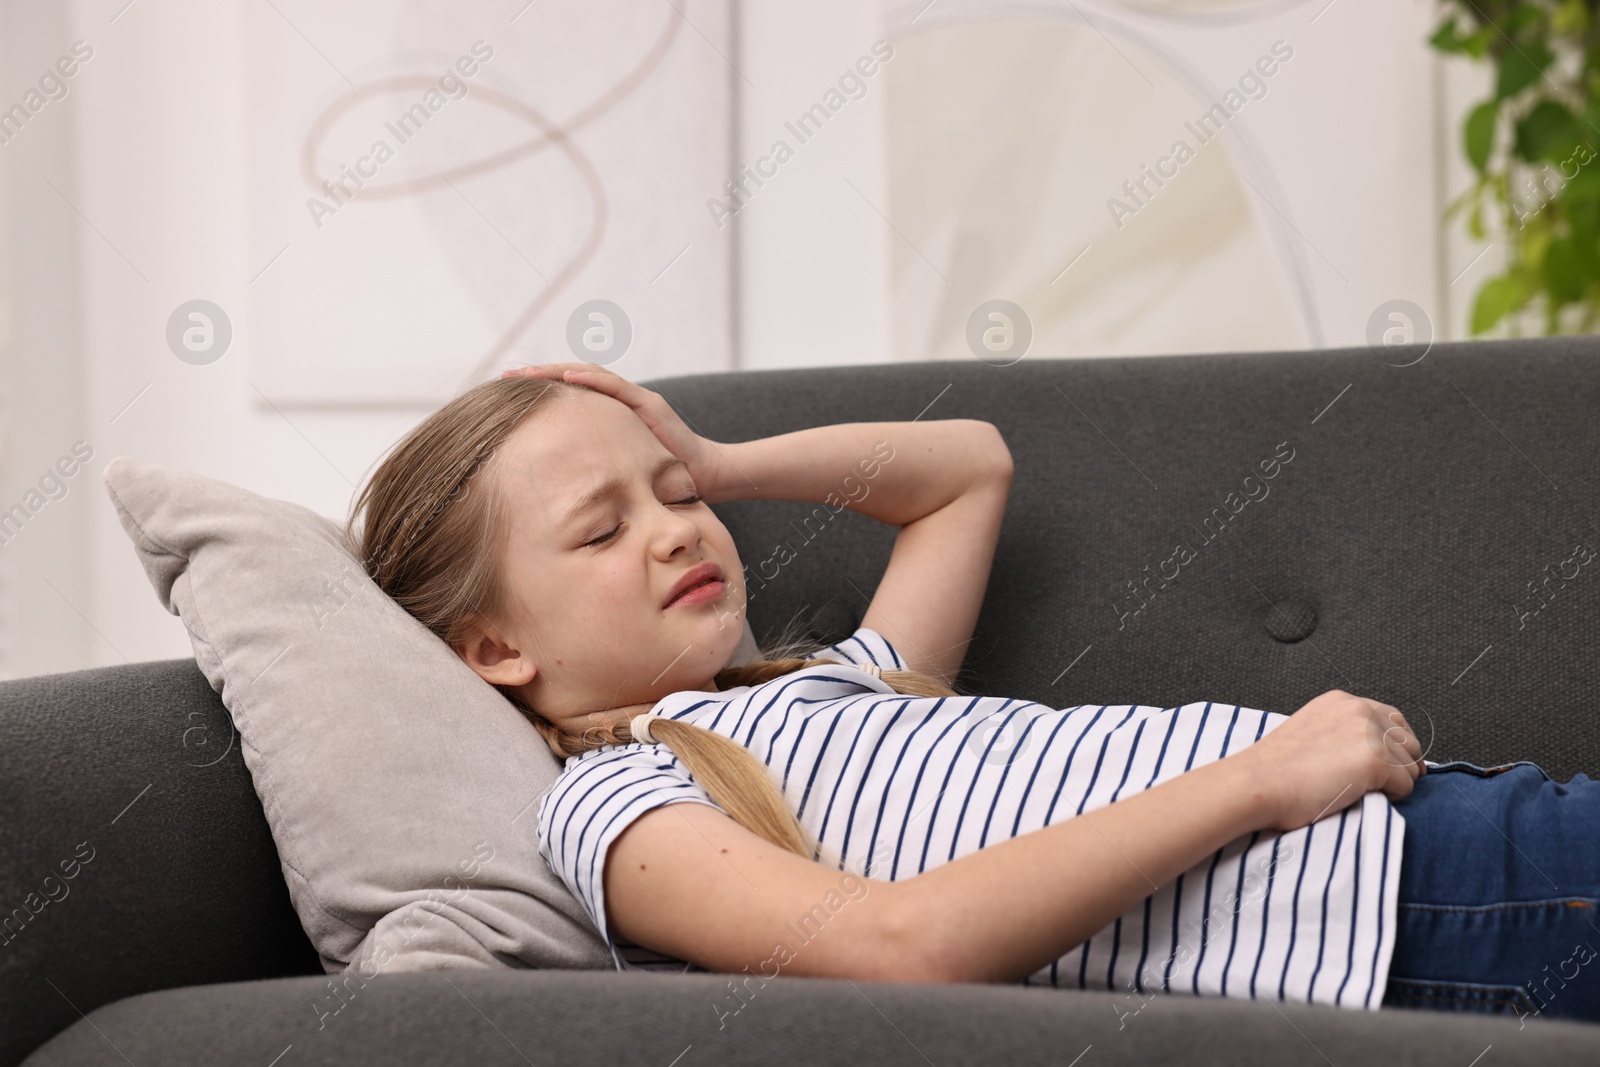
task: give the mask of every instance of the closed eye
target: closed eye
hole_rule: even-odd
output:
[[[606,543],[614,538],[622,530],[620,525],[607,533],[598,537],[582,543],[579,547],[588,547]],[[703,499],[696,495],[685,499],[672,502],[676,505],[691,505],[701,503]]]

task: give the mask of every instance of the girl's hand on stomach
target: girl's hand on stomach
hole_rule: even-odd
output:
[[[684,461],[701,497],[712,503],[721,499],[717,494],[725,472],[726,463],[716,443],[690,430],[665,399],[659,394],[636,384],[603,367],[584,362],[567,362],[527,366],[503,371],[502,378],[517,376],[543,377],[589,387],[614,398],[629,406],[670,452]]]
[[[1393,801],[1411,794],[1416,778],[1426,772],[1421,747],[1402,713],[1392,706],[1334,689],[1315,698],[1256,742],[1233,756],[1254,764],[1266,788],[1270,821],[1265,828],[1288,832],[1298,829],[1357,802],[1369,791],[1380,790]]]

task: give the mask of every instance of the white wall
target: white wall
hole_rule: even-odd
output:
[[[175,0],[134,6],[109,25],[104,4],[76,3],[76,34],[98,47],[79,102],[80,210],[105,236],[84,224],[75,233],[81,249],[86,327],[86,430],[96,445],[95,477],[108,459],[124,454],[225,479],[266,495],[294,500],[330,517],[342,516],[367,464],[407,419],[405,412],[295,412],[291,419],[266,406],[250,380],[252,334],[250,280],[264,264],[252,260],[248,229],[247,114],[240,54],[244,46],[240,4]],[[95,498],[86,566],[93,595],[80,606],[96,627],[87,662],[101,664],[190,654],[182,624],[159,605],[99,484],[83,487]],[[219,304],[233,319],[234,347],[215,363],[198,367],[177,360],[164,342],[167,317],[177,305],[198,297]]]
[[[99,446],[86,421],[86,369],[83,364],[80,258],[77,231],[83,224],[65,198],[76,198],[76,111],[82,88],[95,74],[92,63],[70,81],[66,99],[50,103],[0,147],[0,427],[0,510],[25,502],[29,492],[41,493],[39,482],[81,437]],[[96,664],[96,637],[87,616],[93,602],[91,578],[86,567],[89,524],[100,501],[89,472],[62,481],[66,494],[45,504],[0,550],[0,670],[37,674]],[[68,7],[7,0],[0,6],[0,104],[8,109],[71,46],[75,32]],[[51,481],[44,489],[58,496],[62,490]]]
[[[65,102],[50,105],[15,144],[0,148],[13,253],[20,265],[5,293],[13,315],[5,472],[8,503],[76,438],[89,441],[94,457],[62,501],[49,504],[0,555],[10,569],[0,672],[12,676],[191,654],[182,624],[158,604],[98,480],[103,465],[118,454],[192,470],[344,520],[356,489],[384,450],[438,401],[405,399],[437,392],[452,372],[444,363],[433,373],[364,352],[362,374],[427,378],[411,389],[374,385],[368,398],[354,396],[351,380],[291,380],[320,373],[317,359],[283,368],[298,353],[264,349],[289,318],[297,330],[346,328],[336,293],[314,321],[304,321],[310,301],[264,300],[256,279],[290,276],[310,259],[317,234],[290,233],[304,247],[273,264],[279,237],[262,226],[261,138],[307,125],[312,113],[251,89],[252,60],[275,49],[301,48],[293,77],[343,84],[342,66],[359,78],[373,74],[336,42],[393,27],[349,22],[350,13],[287,0],[275,8],[233,0],[170,0],[128,6],[79,0],[49,13],[13,2],[1,27],[8,75],[0,100],[26,87],[11,71],[35,72],[81,37],[94,49]],[[708,233],[653,287],[668,259],[639,253],[640,235],[681,248],[681,230],[706,218],[699,197],[716,190],[708,178],[682,193],[681,225],[628,199],[621,172],[636,161],[611,162],[608,244],[613,276],[625,272],[627,285],[577,293],[617,297],[635,311],[635,343],[621,372],[637,377],[726,368],[732,363],[726,311],[728,234]],[[220,360],[199,366],[179,361],[165,345],[166,320],[178,305],[197,298],[217,303],[232,321],[233,344]],[[706,38],[684,27],[662,67],[675,78],[685,63],[721,69],[721,0],[686,6]],[[611,116],[593,135],[603,152],[662,153]],[[707,342],[663,344],[660,306],[675,309]],[[520,359],[574,359],[551,346],[563,331],[541,322]],[[517,33],[545,37],[537,10],[518,19]],[[461,181],[479,204],[494,212],[497,192]],[[505,24],[514,12],[482,4],[473,14]],[[710,115],[727,135],[728,119],[701,101],[690,112]],[[395,264],[343,263],[346,277]],[[445,310],[409,298],[404,309],[438,316]],[[480,243],[508,259],[514,254],[491,235]],[[673,132],[652,115],[651,130],[669,141]],[[292,197],[297,222],[305,190],[278,191]],[[42,183],[49,176],[74,206]],[[264,307],[280,329],[263,329]],[[337,269],[322,284],[341,284]]]
[[[0,552],[0,675],[17,676],[191,654],[181,623],[158,605],[98,481],[103,463],[120,454],[198,471],[342,520],[355,490],[379,455],[427,410],[423,407],[271,407],[253,382],[257,328],[251,284],[271,252],[252,229],[253,129],[246,72],[257,16],[274,12],[245,0],[77,0],[57,6],[0,0],[0,106],[11,102],[80,37],[95,48],[63,101],[48,105],[0,155],[0,351],[5,358],[0,434],[0,508],[10,505],[78,438],[92,443],[94,460]],[[891,20],[875,5],[836,0],[742,0],[736,35],[718,54],[739,97],[732,152],[736,163],[753,163],[783,137],[797,150],[720,230],[697,195],[689,207],[706,238],[736,252],[730,362],[747,370],[906,359],[897,349],[891,276],[897,242],[885,144],[885,84],[875,79],[802,146],[784,129],[882,36]],[[1257,130],[1276,162],[1304,237],[1346,273],[1343,281],[1311,250],[1304,250],[1327,345],[1360,343],[1367,313],[1381,300],[1404,295],[1431,309],[1445,336],[1461,336],[1467,291],[1495,261],[1491,252],[1453,288],[1448,282],[1478,251],[1437,227],[1444,196],[1460,188],[1459,123],[1476,71],[1438,68],[1415,31],[1431,22],[1431,7],[1342,0],[1308,26],[1320,5],[1268,5],[1305,23],[1303,83],[1278,85],[1286,115]],[[196,367],[175,359],[162,338],[174,307],[198,297],[220,304],[233,320],[234,348],[218,362]],[[1395,91],[1412,102],[1372,136],[1361,158],[1333,161],[1315,133],[1322,125],[1358,137],[1362,125],[1344,113],[1375,107]],[[1216,33],[1176,24],[1166,30],[1170,47],[1199,49],[1216,71],[1231,71],[1254,44],[1221,51]],[[661,352],[651,375],[704,369]],[[335,14],[306,0],[278,0],[286,15]],[[1126,17],[1131,6],[1080,0],[1097,17]]]
[[[1453,110],[1440,121],[1435,57],[1425,42],[1438,16],[1432,3],[1372,0],[1140,5],[1107,0],[887,0],[882,5],[751,0],[743,5],[741,42],[748,84],[742,99],[741,154],[748,161],[787,129],[875,39],[886,38],[906,57],[883,65],[862,100],[849,102],[740,213],[743,366],[808,365],[894,359],[971,359],[960,328],[978,303],[997,297],[1016,301],[1033,317],[1039,357],[1131,355],[1361,345],[1373,310],[1396,297],[1411,300],[1442,325],[1449,318],[1438,278],[1442,260],[1436,130],[1460,128]],[[1277,41],[1294,55],[1181,177],[1127,228],[1112,225],[1104,203],[1185,132],[1181,123],[1219,99]],[[1003,63],[1031,35],[1057,62],[1046,78],[1016,87],[1007,115],[986,115],[972,102],[1005,98],[993,84],[1013,75]],[[1063,282],[1056,275],[1086,247],[1083,263]],[[885,159],[885,144],[901,146],[910,159]],[[1235,229],[1218,228],[1222,216],[1243,220]]]
[[[13,576],[4,631],[5,674],[14,676],[191,654],[181,623],[158,604],[98,480],[105,461],[122,454],[194,470],[340,518],[368,463],[416,414],[404,412],[296,412],[291,421],[264,404],[249,382],[250,278],[261,268],[248,255],[244,105],[239,57],[243,44],[237,3],[178,2],[136,5],[115,18],[117,5],[81,2],[49,10],[15,3],[5,10],[6,79],[0,99],[16,99],[36,74],[79,39],[93,48],[64,101],[47,106],[0,155],[5,174],[12,267],[5,300],[9,322],[5,497],[8,504],[75,440],[87,441],[94,458],[70,480],[68,496],[43,508],[0,553]],[[164,344],[166,319],[176,305],[197,297],[215,301],[234,319],[234,349],[208,367],[180,363]]]
[[[890,358],[888,275],[890,228],[880,213],[888,206],[883,131],[883,72],[869,80],[866,95],[845,105],[804,143],[786,126],[821,99],[884,32],[876,5],[855,0],[749,0],[741,5],[739,64],[748,80],[741,79],[738,159],[752,166],[781,139],[795,152],[735,216],[740,240],[740,366],[749,369],[876,362]]]

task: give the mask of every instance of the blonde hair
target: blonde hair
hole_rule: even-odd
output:
[[[498,568],[507,531],[504,511],[493,475],[493,461],[502,443],[525,421],[554,398],[588,387],[540,378],[514,377],[481,383],[433,412],[398,443],[359,492],[345,530],[347,545],[379,588],[459,653],[476,629],[475,618],[503,618],[520,608],[507,600]],[[711,797],[738,823],[767,841],[810,859],[815,850],[764,764],[739,743],[707,729],[665,716],[652,719],[652,735],[668,746]],[[762,658],[719,671],[713,680],[718,690],[759,685],[804,668],[834,662],[799,655],[817,644],[795,634],[792,624]],[[585,728],[581,734],[566,732],[525,703],[512,686],[495,685],[532,723],[557,757],[567,758],[602,746],[631,743],[627,721]],[[881,679],[897,692],[915,696],[955,696],[960,694],[937,677],[913,671],[883,670]]]

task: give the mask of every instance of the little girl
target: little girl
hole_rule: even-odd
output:
[[[1333,690],[1289,716],[1219,703],[1052,707],[953,689],[980,610],[1012,477],[1011,454],[993,424],[963,419],[829,425],[732,445],[695,434],[659,395],[595,365],[529,367],[470,390],[424,420],[384,460],[358,498],[351,522],[371,578],[521,709],[566,765],[538,807],[539,850],[587,910],[620,967],[742,973],[747,988],[783,973],[913,982],[1009,981],[1068,988],[1265,998],[1371,1009],[1389,1005],[1600,1019],[1595,886],[1600,885],[1600,795],[1582,774],[1562,786],[1526,760],[1491,768],[1427,761],[1404,715],[1388,704]],[[738,549],[709,505],[741,498],[799,500],[852,509],[900,528],[892,555],[857,632],[826,649],[788,640],[756,660],[730,666],[744,629],[745,587]],[[834,492],[847,474],[867,491],[847,503]]]

